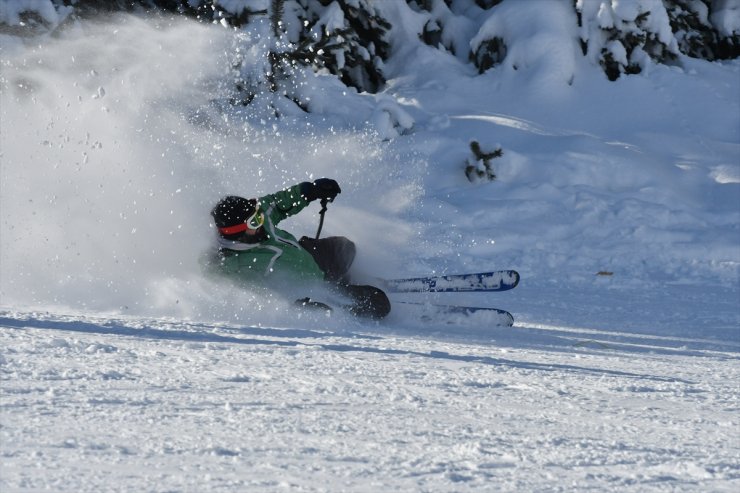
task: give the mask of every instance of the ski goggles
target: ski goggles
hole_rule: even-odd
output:
[[[257,209],[253,214],[242,223],[232,226],[219,228],[219,232],[224,235],[231,235],[244,232],[248,234],[254,234],[263,226],[265,219],[264,213]]]

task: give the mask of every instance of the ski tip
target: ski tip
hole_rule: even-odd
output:
[[[519,283],[521,278],[520,274],[516,271],[512,270],[511,274],[513,278],[512,287],[512,289],[518,286]]]

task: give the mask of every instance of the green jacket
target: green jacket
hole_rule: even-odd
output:
[[[263,284],[268,280],[299,281],[309,281],[324,280],[324,275],[309,252],[299,245],[298,240],[291,234],[276,227],[282,220],[298,213],[309,204],[308,200],[300,194],[300,184],[278,192],[258,198],[258,209],[264,213],[264,229],[265,235],[261,242],[253,243],[233,241],[218,237],[218,255],[210,264],[214,271],[238,281],[245,281]]]

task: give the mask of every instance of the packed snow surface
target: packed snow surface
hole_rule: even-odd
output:
[[[740,487],[740,285],[740,62],[711,63],[687,58],[612,82],[578,50],[576,25],[559,2],[537,2],[532,23],[505,22],[513,59],[482,74],[454,57],[394,30],[400,49],[386,66],[390,80],[381,95],[356,94],[326,74],[307,75],[303,87],[314,112],[286,111],[290,103],[266,93],[246,107],[230,107],[234,56],[260,67],[259,41],[248,33],[172,19],[116,18],[113,24],[79,23],[48,38],[24,40],[1,34],[0,128],[0,491],[578,491],[737,491]],[[208,211],[223,194],[256,196],[323,175],[337,179],[344,191],[328,209],[323,235],[347,235],[358,244],[357,275],[367,279],[514,269],[521,273],[521,285],[509,292],[394,296],[393,300],[503,307],[515,316],[515,327],[493,327],[481,318],[417,319],[398,302],[384,322],[357,321],[337,310],[332,316],[296,311],[291,298],[205,277],[198,261],[214,240]],[[469,182],[464,168],[482,166],[470,150],[476,140],[483,152],[504,151],[491,161],[497,180]],[[317,231],[317,204],[282,224],[299,236]],[[485,29],[494,29],[514,11],[503,10]],[[400,23],[414,25],[413,12],[400,10]],[[529,36],[533,25],[550,51]],[[268,108],[282,107],[283,117],[275,120]]]
[[[738,483],[738,344],[692,336],[676,337],[531,323],[500,331],[485,328],[471,329],[452,338],[444,332],[393,331],[384,327],[332,331],[304,328],[267,328],[175,321],[5,313],[0,321],[3,352],[2,491],[349,491],[366,492],[381,491],[735,491]]]

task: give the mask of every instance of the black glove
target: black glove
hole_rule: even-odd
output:
[[[330,201],[333,201],[337,194],[341,193],[341,189],[335,180],[327,178],[319,178],[312,183],[308,182],[301,183],[301,193],[309,202],[317,199],[326,199]]]

